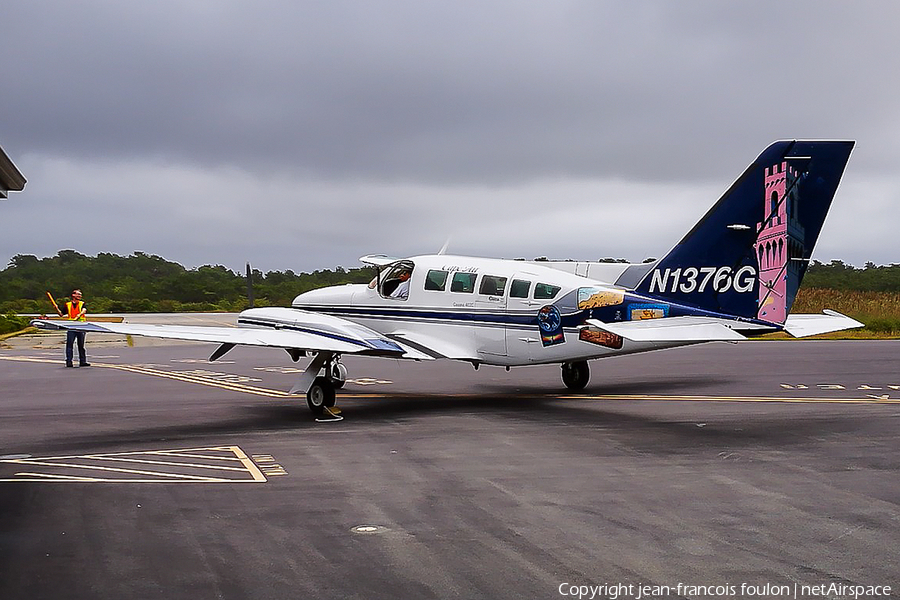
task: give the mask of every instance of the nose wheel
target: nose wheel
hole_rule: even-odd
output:
[[[590,371],[587,361],[575,361],[577,362],[563,363],[561,366],[561,373],[563,382],[569,390],[581,390],[586,386],[590,378]]]
[[[315,378],[307,392],[307,401],[310,409],[316,417],[320,417],[325,414],[326,410],[335,406],[335,387],[329,378],[320,376]]]

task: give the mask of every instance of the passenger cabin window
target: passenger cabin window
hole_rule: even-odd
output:
[[[551,299],[555,297],[560,290],[560,287],[542,283],[536,283],[534,291],[534,299]]]
[[[479,293],[484,295],[501,296],[504,294],[507,278],[498,276],[484,275],[482,278],[479,290]]]
[[[470,293],[474,292],[476,276],[476,273],[469,273],[457,272],[453,275],[450,292]]]
[[[530,281],[513,279],[510,289],[510,297],[517,298],[527,298],[531,283]]]
[[[430,291],[445,291],[446,282],[448,277],[448,272],[443,270],[428,270],[425,280],[424,289]]]

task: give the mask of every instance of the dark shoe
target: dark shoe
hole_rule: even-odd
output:
[[[66,362],[66,367],[69,368],[73,368],[73,366],[74,366],[72,362]]]
[[[79,365],[79,367],[87,367],[91,366],[90,363],[86,362],[80,362]]]

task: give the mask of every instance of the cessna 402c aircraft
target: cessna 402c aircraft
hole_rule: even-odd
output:
[[[284,348],[295,362],[308,354],[314,356],[290,393],[306,393],[309,407],[318,417],[335,404],[335,389],[343,386],[348,372],[340,357],[345,354],[420,360],[447,359],[504,367],[561,363],[562,381],[571,390],[583,389],[589,381],[589,360],[713,341],[736,341],[766,332],[783,331],[797,337],[862,326],[859,322],[829,310],[820,315],[789,315],[816,241],[854,144],[850,141],[778,141],[768,147],[670,252],[655,262],[644,264],[514,261],[437,254],[398,259],[378,255],[362,257],[360,261],[379,269],[371,284],[341,285],[314,290],[295,297],[291,308],[252,308],[239,313],[238,328],[36,321],[35,326],[221,343],[208,360],[215,361],[238,344]]]

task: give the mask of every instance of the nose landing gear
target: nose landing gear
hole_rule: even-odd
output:
[[[317,418],[323,416],[327,409],[334,407],[336,401],[335,390],[335,386],[328,377],[316,377],[307,392],[307,400],[309,408]]]
[[[347,369],[343,364],[339,362],[340,356],[334,353],[322,351],[317,353],[290,391],[291,394],[306,393],[308,406],[317,420],[340,420],[339,411],[335,408],[335,390],[341,388],[346,381]]]

